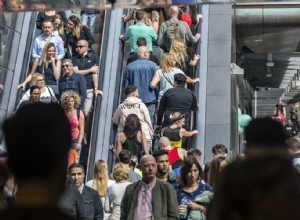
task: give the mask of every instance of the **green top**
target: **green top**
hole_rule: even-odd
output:
[[[149,51],[153,51],[152,48],[152,41],[156,41],[158,36],[157,35],[154,31],[152,27],[150,27],[143,23],[138,23],[135,25],[133,25],[128,28],[124,36],[126,40],[130,39],[130,44],[131,52],[137,52],[137,40],[139,37],[143,37],[145,38],[147,42],[147,46],[149,50]]]

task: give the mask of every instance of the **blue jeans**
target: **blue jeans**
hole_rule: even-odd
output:
[[[87,25],[89,19],[89,25],[91,34],[93,35],[94,33],[95,28],[95,24],[96,14],[82,14],[81,18],[81,22],[83,25]]]
[[[145,103],[146,107],[147,106],[149,113],[152,125],[153,128],[155,124],[155,118],[156,104],[154,103],[150,103],[152,104]]]

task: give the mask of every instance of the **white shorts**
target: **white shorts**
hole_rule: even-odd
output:
[[[88,89],[87,92],[87,96],[84,102],[83,112],[91,112],[93,107],[93,106],[94,90],[92,89]]]

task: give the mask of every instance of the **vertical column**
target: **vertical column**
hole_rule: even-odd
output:
[[[231,126],[230,127],[231,108],[231,85],[230,70],[231,56],[232,4],[214,4],[206,5],[203,5],[203,20],[201,34],[202,32],[201,51],[200,76],[199,103],[200,108],[197,116],[197,123],[199,131],[198,140],[197,139],[198,148],[202,151],[204,160],[205,162],[211,160],[211,149],[214,144],[221,143],[225,145],[229,150],[230,146]]]

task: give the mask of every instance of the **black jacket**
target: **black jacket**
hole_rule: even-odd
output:
[[[83,188],[82,194],[81,194],[84,204],[86,212],[87,218],[85,219],[90,220],[103,220],[103,207],[101,202],[100,197],[97,191],[89,187],[85,186]]]

